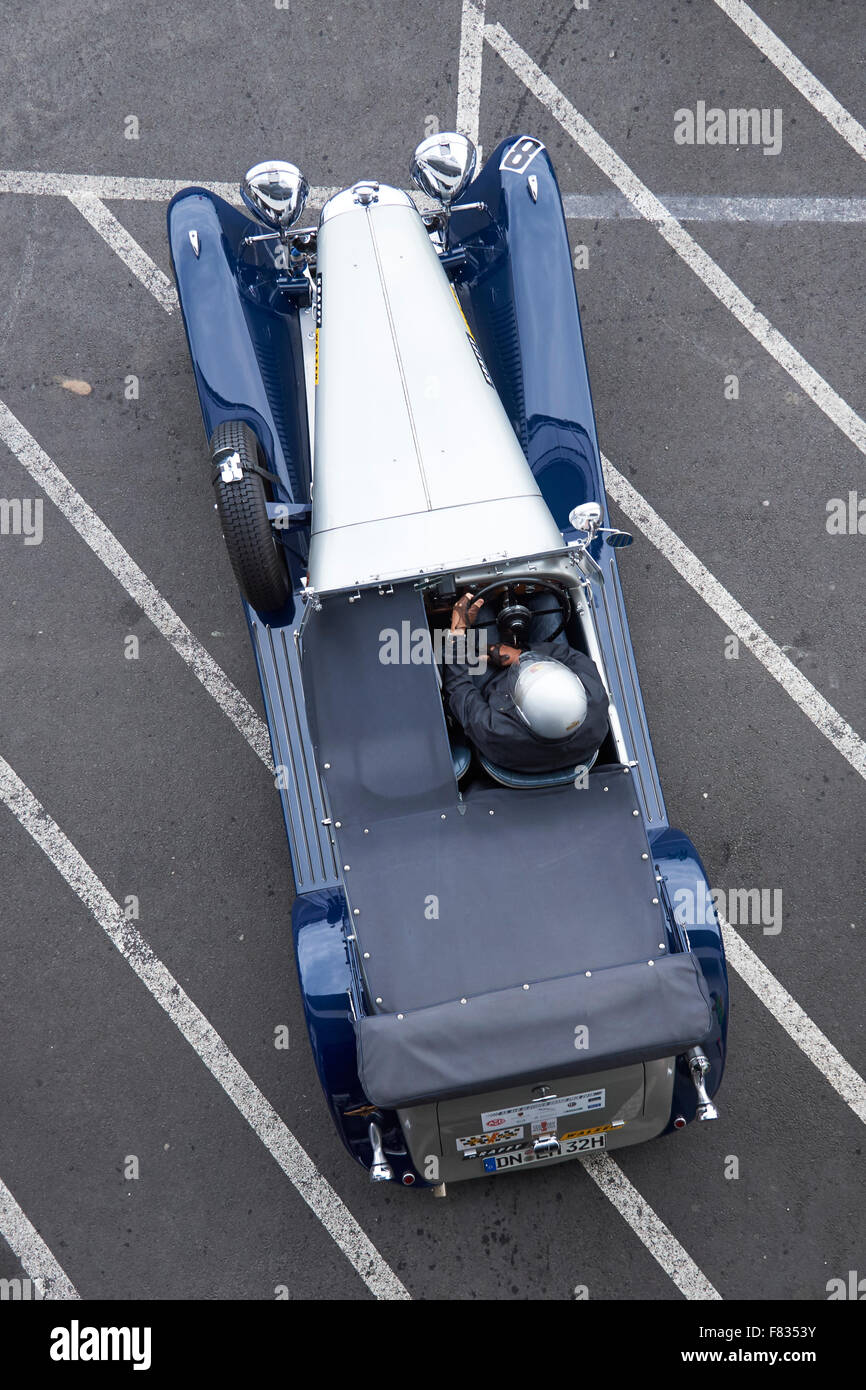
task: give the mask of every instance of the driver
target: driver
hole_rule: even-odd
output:
[[[564,638],[537,642],[525,652],[502,643],[491,646],[487,651],[493,668],[480,686],[473,680],[465,662],[466,635],[483,605],[468,592],[454,605],[443,679],[450,710],[481,754],[508,769],[532,773],[549,772],[586,763],[598,749],[608,729],[608,697],[596,667],[590,658],[570,645]]]

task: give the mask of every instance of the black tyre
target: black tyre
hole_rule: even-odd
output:
[[[222,424],[215,432],[211,441],[212,457],[225,450],[237,451],[244,476],[239,480],[225,481],[218,475],[214,484],[216,503],[231,564],[241,592],[253,608],[269,611],[281,608],[289,596],[289,578],[282,548],[274,534],[266,509],[269,485],[260,474],[246,470],[252,465],[262,466],[261,450],[254,432],[244,423],[235,421]]]

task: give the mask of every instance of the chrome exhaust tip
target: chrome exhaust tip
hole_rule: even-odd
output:
[[[690,1073],[698,1096],[698,1104],[696,1114],[697,1122],[718,1120],[718,1111],[707,1093],[704,1079],[710,1069],[710,1063],[706,1056],[700,1048],[694,1047],[688,1054],[688,1061]]]
[[[376,1122],[370,1122],[368,1129],[369,1138],[373,1151],[373,1161],[370,1171],[370,1182],[375,1182],[393,1181],[394,1175],[393,1170],[387,1161],[382,1144],[381,1132]]]

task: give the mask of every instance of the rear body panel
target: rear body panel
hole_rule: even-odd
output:
[[[540,1079],[533,1090],[515,1087],[398,1111],[413,1161],[418,1169],[438,1172],[440,1181],[449,1182],[514,1172],[639,1143],[658,1136],[666,1127],[670,1112],[674,1078],[673,1057],[622,1068],[566,1077]],[[542,1141],[556,1136],[562,1152],[546,1153]],[[551,1094],[545,1100],[538,1097],[544,1088]]]

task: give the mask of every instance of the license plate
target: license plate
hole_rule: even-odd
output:
[[[597,1133],[584,1135],[562,1142],[559,1154],[547,1152],[536,1153],[533,1148],[517,1148],[509,1152],[482,1155],[482,1167],[485,1172],[491,1174],[526,1165],[542,1163],[551,1158],[574,1155],[602,1150],[606,1147],[605,1133]]]

